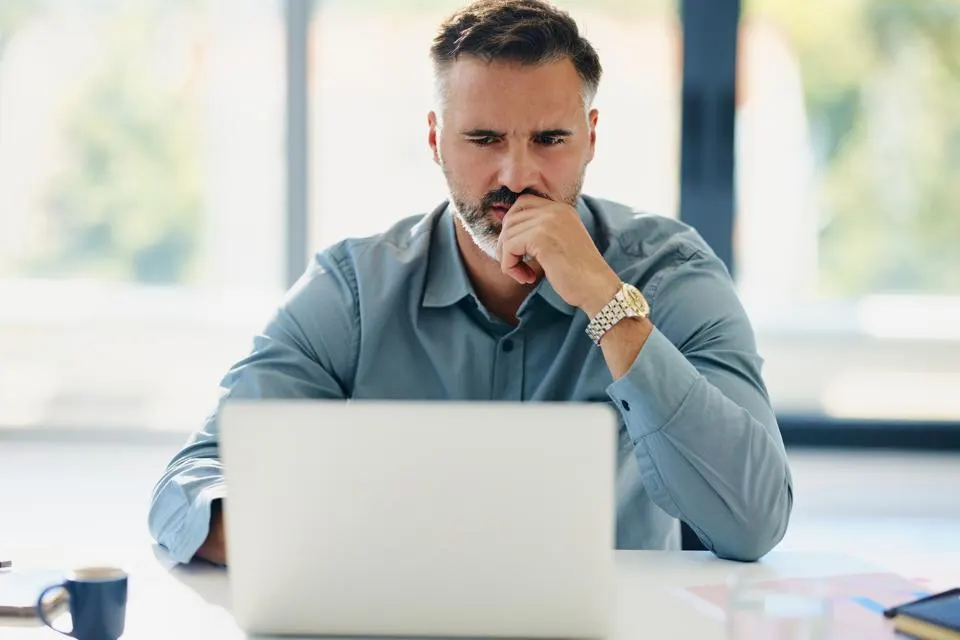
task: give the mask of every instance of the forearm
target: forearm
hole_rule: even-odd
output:
[[[652,323],[646,318],[625,318],[608,330],[600,340],[600,346],[608,368],[614,380],[618,380],[629,371],[642,349],[653,328]]]
[[[155,488],[151,502],[148,523],[150,532],[156,541],[166,548],[170,554],[177,562],[184,563],[191,561],[208,536],[211,522],[211,505],[217,500],[227,496],[220,461],[214,458],[199,457],[195,458],[180,458],[172,463]]]
[[[740,402],[735,401],[704,376],[660,333],[652,329],[631,368],[607,390],[624,419],[631,437],[647,491],[660,508],[688,523],[717,555],[749,561],[764,555],[783,537],[792,505],[789,469],[773,414],[761,393],[729,372],[716,377]]]

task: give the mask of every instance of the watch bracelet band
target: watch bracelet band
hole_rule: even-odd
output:
[[[628,315],[624,307],[620,301],[621,293],[619,290],[614,298],[609,301],[591,320],[585,330],[585,331],[597,347],[599,346],[601,338],[614,326]]]

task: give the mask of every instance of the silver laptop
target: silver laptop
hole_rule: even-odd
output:
[[[226,528],[233,613],[240,628],[252,634],[597,638],[605,636],[612,625],[616,595],[614,590],[616,417],[606,405],[320,401],[227,402],[221,413],[221,450],[227,487]]]

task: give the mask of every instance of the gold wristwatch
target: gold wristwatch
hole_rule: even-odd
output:
[[[615,325],[626,317],[644,318],[648,316],[650,309],[649,305],[641,292],[635,287],[627,283],[621,283],[621,288],[609,302],[592,318],[585,331],[598,347],[602,336]]]

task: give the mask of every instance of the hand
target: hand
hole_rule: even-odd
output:
[[[218,564],[223,565],[227,565],[227,559],[225,533],[223,522],[223,513],[222,500],[217,499],[211,504],[211,516],[209,532],[205,541],[198,550],[195,555],[200,558]]]
[[[520,197],[505,215],[497,249],[502,271],[522,284],[534,284],[538,276],[533,267],[524,261],[525,255],[535,259],[543,270],[545,276],[556,291],[567,303],[582,309],[592,318],[616,293],[620,286],[620,279],[603,258],[580,219],[578,211],[571,205],[528,194]]]

